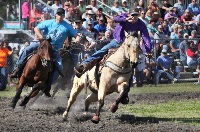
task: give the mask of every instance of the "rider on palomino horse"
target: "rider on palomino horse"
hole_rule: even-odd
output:
[[[56,70],[53,71],[53,75],[52,77],[50,76],[47,81],[46,84],[46,88],[44,92],[46,96],[51,97],[50,92],[52,82],[53,82],[57,79],[59,75],[58,70],[61,71],[62,71],[63,67],[62,64],[62,60],[60,56],[58,50],[63,47],[62,46],[67,37],[74,37],[76,38],[76,42],[78,43],[80,39],[78,35],[76,30],[69,24],[63,20],[65,16],[65,10],[62,8],[58,8],[56,13],[55,15],[55,19],[47,20],[43,21],[37,25],[34,29],[36,35],[39,36],[39,39],[43,39],[44,37],[49,38],[51,38],[52,42],[51,43],[53,46],[53,52],[55,61],[54,62],[57,68],[57,72]],[[24,60],[28,55],[34,51],[36,51],[39,45],[37,42],[36,44],[32,45],[29,46],[24,49],[17,62],[13,74],[10,76],[13,78],[19,78],[24,66],[25,66],[26,62],[26,59],[24,62]],[[41,32],[41,31],[43,31],[43,36]]]
[[[152,52],[151,51],[152,47],[149,34],[147,28],[145,24],[142,20],[138,19],[139,13],[138,9],[136,8],[134,11],[129,14],[125,13],[123,13],[120,15],[114,17],[114,21],[118,23],[118,24],[115,28],[113,35],[114,39],[109,43],[95,53],[91,56],[81,63],[81,65],[75,67],[75,73],[77,77],[81,77],[86,71],[90,69],[96,64],[97,60],[101,59],[105,55],[108,53],[109,49],[114,48],[118,48],[122,43],[124,41],[125,35],[124,31],[129,32],[131,32],[136,31],[136,32],[140,31],[142,37],[145,43],[145,46],[147,54]],[[129,102],[128,93],[128,92],[127,93],[122,101],[123,104],[127,104]],[[129,87],[127,91],[128,91],[130,90],[130,84]],[[131,79],[130,80],[131,82]]]

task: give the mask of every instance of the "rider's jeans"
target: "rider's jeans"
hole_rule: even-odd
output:
[[[34,51],[36,51],[40,44],[38,43],[34,43],[36,44],[32,44],[28,46],[23,50],[16,63],[15,70],[18,66],[26,57],[27,56]],[[54,62],[61,71],[63,70],[62,59],[60,56],[58,51],[54,50],[53,52],[54,56],[55,62]],[[56,70],[54,70],[52,83],[58,78],[59,74]]]
[[[106,45],[101,49],[96,52],[84,61],[83,60],[82,64],[91,62],[91,61],[99,58],[103,58],[103,56],[107,54],[109,49],[113,48],[117,48],[122,44],[116,41],[118,40],[113,39],[111,42]]]

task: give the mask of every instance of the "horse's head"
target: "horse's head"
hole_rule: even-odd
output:
[[[139,56],[139,53],[141,50],[139,43],[139,39],[138,36],[139,36],[137,32],[128,32],[130,33],[125,32],[125,35],[126,37],[123,44],[124,46],[125,52],[125,56],[128,60],[129,59],[131,66],[134,67],[137,65]]]
[[[47,64],[47,61],[50,61],[53,57],[53,49],[51,43],[50,45],[51,39],[46,39],[48,40],[44,40],[40,41],[40,46],[38,48],[38,53],[42,61],[42,62]]]

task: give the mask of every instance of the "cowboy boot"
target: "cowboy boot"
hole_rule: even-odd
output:
[[[23,60],[22,63],[17,66],[17,67],[10,76],[10,78],[19,78],[21,75],[23,71],[23,69],[25,66],[27,61],[25,60]]]
[[[75,75],[79,78],[88,70],[92,69],[95,65],[97,62],[101,60],[101,58],[96,58],[98,59],[93,60],[90,62],[77,66],[74,68]]]

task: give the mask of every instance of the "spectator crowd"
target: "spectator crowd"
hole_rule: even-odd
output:
[[[79,5],[75,5],[75,0],[68,0],[65,2],[58,0],[53,0],[45,1],[48,6],[46,6],[40,3],[34,3],[30,0],[26,0],[22,5],[22,17],[25,29],[31,30],[39,23],[44,20],[53,19],[55,15],[55,10],[62,7],[65,11],[65,17],[81,35],[85,33],[87,41],[85,44],[86,48],[96,51],[112,39],[112,35],[115,27],[117,24],[113,19],[114,15],[122,13],[130,13],[133,9],[139,13],[139,17],[145,24],[148,30],[152,45],[154,50],[152,53],[156,53],[152,56],[145,56],[145,49],[140,55],[140,62],[134,73],[136,77],[136,82],[138,87],[142,86],[143,82],[143,75],[146,76],[148,83],[159,83],[162,76],[166,76],[171,83],[180,78],[180,72],[176,65],[188,66],[192,70],[200,73],[200,40],[198,35],[200,35],[200,7],[196,0],[192,0],[187,6],[183,3],[183,0],[177,0],[175,4],[171,3],[167,0],[163,0],[161,4],[159,4],[154,0],[150,0],[147,7],[144,0],[138,0],[134,7],[130,6],[128,0],[114,0],[110,8],[106,5],[109,1],[105,0],[99,0],[102,2],[98,2],[95,0],[89,0],[89,5],[85,5],[85,0],[77,0]],[[200,77],[197,83],[200,84]],[[141,41],[141,48],[143,44],[143,41]],[[102,43],[98,43],[101,39]]]

